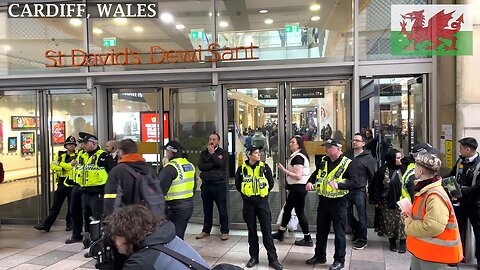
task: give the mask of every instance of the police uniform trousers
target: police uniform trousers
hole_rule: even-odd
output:
[[[260,226],[264,246],[267,252],[268,261],[271,262],[277,261],[278,259],[272,236],[272,230],[271,226],[272,220],[268,197],[251,196],[253,197],[243,197],[243,218],[247,225],[248,231],[249,254],[253,258],[259,258],[259,239],[257,233],[257,216]]]
[[[317,210],[317,229],[315,253],[315,257],[320,258],[326,258],[326,248],[331,224],[333,221],[333,228],[335,236],[335,241],[334,239],[335,247],[334,260],[344,262],[346,253],[346,236],[345,231],[347,219],[347,201],[346,197],[334,198],[328,198],[323,196],[319,196],[319,202]]]
[[[460,206],[454,206],[454,210],[457,220],[464,250],[464,254],[467,254],[465,247],[466,247],[465,243],[467,228],[467,221],[469,220],[472,226],[475,237],[475,256],[477,259],[477,263],[480,262],[480,206],[480,202],[471,203],[467,204],[460,200]]]
[[[43,224],[45,228],[50,228],[53,224],[58,216],[60,212],[65,199],[67,199],[67,208],[66,223],[68,228],[72,224],[70,210],[70,206],[69,208],[71,198],[71,194],[72,188],[64,185],[65,178],[61,178],[63,179],[58,179],[59,184],[53,195],[53,202],[48,215]]]
[[[84,213],[84,214],[89,213],[90,213],[94,220],[100,220],[102,216],[103,212],[103,193],[93,193],[83,190],[82,193],[82,206]],[[86,226],[88,227],[89,222],[87,222]]]
[[[72,222],[72,238],[75,239],[81,239],[84,237],[81,235],[82,231],[83,222],[82,217],[82,193],[81,189],[79,185],[74,185],[71,191],[70,206],[70,210]]]
[[[166,208],[167,218],[175,225],[176,235],[183,240],[184,239],[184,235],[190,219],[193,213],[193,209],[194,207],[192,199],[180,199],[178,200],[166,201]]]

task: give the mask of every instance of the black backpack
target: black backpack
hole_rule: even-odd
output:
[[[148,207],[153,212],[158,215],[163,216],[165,215],[165,205],[164,194],[161,189],[160,181],[156,175],[152,171],[148,174],[144,174],[136,171],[131,167],[125,163],[121,163],[117,165],[129,172],[131,175],[135,177],[135,182],[133,186],[133,192],[132,200],[131,204],[141,204]]]

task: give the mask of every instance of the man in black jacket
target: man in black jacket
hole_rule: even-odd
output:
[[[366,189],[367,183],[370,183],[375,173],[375,161],[369,150],[364,150],[365,144],[365,139],[360,133],[356,133],[353,137],[352,142],[352,149],[346,152],[344,155],[352,160],[352,168],[357,177],[357,184],[355,189],[351,190],[347,196],[348,199],[347,204],[347,218],[349,226],[351,227],[354,235],[353,241],[355,242],[353,248],[356,249],[364,249],[367,245],[367,225],[366,202],[367,198],[366,193]],[[358,221],[353,214],[353,208],[354,204],[358,215]]]
[[[196,238],[201,239],[209,236],[213,225],[213,202],[217,205],[220,221],[221,240],[228,240],[229,234],[227,204],[227,178],[226,169],[228,153],[219,146],[220,136],[213,132],[209,137],[209,144],[207,149],[201,152],[198,165],[200,172],[201,170],[200,177],[202,180],[201,191],[201,195],[203,203],[204,219],[204,223],[202,231]]]
[[[461,238],[464,247],[466,247],[465,242],[467,229],[467,220],[469,220],[473,228],[475,239],[475,248],[476,246],[475,256],[477,259],[477,269],[480,269],[480,181],[479,177],[480,157],[476,150],[478,146],[476,139],[471,137],[467,137],[459,140],[460,145],[459,146],[460,156],[450,174],[450,176],[455,176],[458,183],[460,184],[462,196],[458,201],[453,201],[455,213],[458,221]]]

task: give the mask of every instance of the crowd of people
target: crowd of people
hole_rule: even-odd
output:
[[[243,217],[248,229],[249,259],[245,267],[250,268],[259,263],[259,238],[256,231],[258,218],[269,265],[274,269],[284,269],[277,256],[274,240],[283,241],[292,210],[295,209],[304,238],[295,241],[295,245],[314,247],[305,212],[305,199],[308,191],[316,191],[318,199],[314,256],[304,262],[309,265],[326,263],[326,252],[328,236],[332,223],[335,237],[334,263],[328,269],[335,270],[344,268],[346,252],[346,229],[348,224],[353,229],[353,249],[365,249],[368,243],[366,205],[368,201],[375,206],[375,228],[379,235],[387,235],[391,252],[412,253],[411,269],[442,269],[447,264],[458,264],[462,259],[468,220],[471,224],[476,238],[476,258],[480,257],[480,185],[479,176],[480,158],[477,152],[477,140],[469,137],[460,140],[460,156],[449,176],[455,177],[458,187],[457,193],[446,192],[440,174],[441,160],[437,157],[438,151],[427,143],[414,145],[409,156],[405,157],[396,149],[390,149],[385,156],[385,163],[377,169],[375,158],[367,147],[372,134],[357,133],[352,136],[352,148],[344,154],[342,142],[328,137],[324,143],[326,154],[311,173],[309,156],[301,135],[292,136],[289,143],[291,154],[285,166],[277,160],[272,169],[265,161],[266,146],[271,144],[259,129],[246,146],[247,159],[238,167],[235,176],[235,186],[243,201]],[[59,213],[64,200],[69,199],[69,211],[66,221],[66,230],[72,230],[72,236],[66,240],[67,244],[83,241],[82,231],[88,232],[90,220],[102,220],[119,254],[115,269],[145,269],[146,265],[154,265],[160,269],[186,269],[171,256],[162,252],[164,246],[195,260],[201,264],[209,266],[183,239],[186,229],[194,208],[193,197],[196,190],[196,166],[188,160],[184,147],[178,141],[171,141],[163,147],[168,160],[158,174],[138,152],[137,144],[129,139],[120,142],[108,141],[105,151],[100,148],[98,138],[92,134],[80,133],[78,140],[71,136],[65,142],[65,152],[60,150],[51,166],[57,185],[51,210],[47,218],[34,228],[48,232]],[[229,226],[227,210],[227,163],[228,153],[219,146],[221,137],[213,132],[208,139],[208,147],[201,153],[198,163],[201,181],[201,197],[203,202],[204,222],[202,230],[195,238],[201,239],[211,236],[214,203],[218,208],[222,241],[229,240]],[[287,197],[281,222],[277,231],[272,234],[272,217],[268,197],[275,183],[273,169],[286,175]],[[146,179],[164,193],[160,198],[147,198],[138,179]],[[399,207],[399,202],[410,202],[411,208]],[[277,130],[272,126],[272,137]],[[142,206],[147,200],[149,208]]]

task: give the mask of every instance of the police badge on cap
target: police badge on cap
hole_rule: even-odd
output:
[[[71,136],[68,136],[64,144],[64,148],[65,147],[70,144],[72,144],[76,146],[77,145],[75,137]]]

